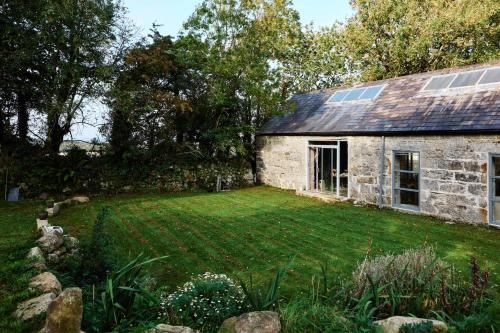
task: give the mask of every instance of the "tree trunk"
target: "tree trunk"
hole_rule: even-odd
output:
[[[58,154],[59,152],[60,146],[62,143],[65,135],[69,133],[69,126],[66,124],[62,126],[59,123],[59,116],[54,114],[48,116],[47,124],[48,126],[47,140],[45,144],[45,148],[47,149],[50,154]]]
[[[19,93],[17,96],[17,130],[19,139],[23,142],[27,142],[28,132],[28,128],[29,114],[27,102],[27,96],[23,93]]]

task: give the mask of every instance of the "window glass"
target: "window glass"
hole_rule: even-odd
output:
[[[418,174],[414,173],[398,172],[396,172],[396,182],[395,187],[397,188],[401,188],[417,190],[419,189],[418,178]]]
[[[500,68],[491,68],[493,69],[488,69],[481,79],[479,83],[480,84],[496,83],[500,82]]]
[[[344,101],[348,101],[357,100],[361,95],[363,93],[365,89],[363,88],[359,88],[361,89],[357,89],[351,90],[345,98]]]
[[[413,152],[395,152],[394,157],[393,190],[393,205],[400,206],[408,206],[419,207],[419,153]]]
[[[492,220],[495,221],[500,221],[500,202],[492,202],[492,214],[493,212]]]
[[[419,157],[418,153],[397,153],[395,156],[395,170],[400,170],[418,172],[419,158]]]
[[[330,98],[329,102],[339,102],[343,100],[346,95],[347,95],[349,91],[338,91]]]
[[[456,87],[460,87],[471,86],[475,85],[484,72],[484,70],[482,71],[469,72],[458,74],[454,81],[453,81],[449,87],[451,88]]]
[[[445,76],[440,76],[432,78],[431,80],[424,89],[425,90],[435,90],[447,88],[450,83],[452,82],[455,77],[455,75],[449,75]]]
[[[401,190],[394,190],[396,205],[400,206],[401,205],[415,206],[418,207],[419,203],[418,204],[419,198],[419,193],[417,192]]]
[[[495,178],[494,181],[494,196],[496,197],[500,197],[500,179]]]
[[[373,99],[380,91],[383,87],[381,86],[371,86],[373,87],[368,87],[363,93],[360,99]]]
[[[498,177],[496,176],[500,177],[500,156],[493,156],[492,159],[493,176]]]

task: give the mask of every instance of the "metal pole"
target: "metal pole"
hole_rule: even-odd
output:
[[[381,136],[381,145],[380,152],[381,150],[380,157],[380,163],[379,188],[379,192],[378,205],[380,209],[383,207],[383,191],[384,183],[385,155],[385,136]]]
[[[336,160],[336,195],[339,196],[340,196],[340,148],[340,141],[337,141],[336,156],[337,156]]]

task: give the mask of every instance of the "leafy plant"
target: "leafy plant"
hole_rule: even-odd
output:
[[[100,304],[103,312],[102,324],[103,330],[111,330],[114,326],[123,325],[124,322],[129,323],[139,320],[145,320],[152,317],[156,311],[152,311],[159,305],[159,301],[156,296],[145,287],[146,283],[146,277],[141,273],[144,266],[165,258],[167,256],[150,259],[142,260],[142,254],[137,257],[121,268],[111,273],[106,279],[104,286],[104,290],[101,294]]]
[[[105,207],[100,210],[93,226],[91,240],[83,244],[82,249],[82,256],[80,266],[81,279],[88,283],[98,283],[104,279],[112,267],[111,259],[109,257],[109,252],[110,238],[105,229],[106,222],[109,215],[109,207]]]
[[[278,269],[275,276],[266,286],[262,286],[258,287],[254,286],[253,279],[251,275],[250,276],[248,285],[242,280],[240,280],[240,284],[242,289],[245,294],[247,301],[249,305],[252,310],[257,311],[269,310],[274,309],[278,307],[279,291],[281,284],[286,273],[287,267],[283,267]]]
[[[161,297],[162,311],[162,315],[167,316],[171,322],[179,323],[206,332],[217,330],[224,320],[230,317],[240,314],[246,310],[245,301],[245,295],[241,287],[237,285],[229,278],[225,275],[221,274],[215,274],[207,272],[186,283],[173,293],[169,295],[164,295]]]

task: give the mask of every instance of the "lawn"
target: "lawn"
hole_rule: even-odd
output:
[[[296,196],[290,192],[267,187],[255,187],[246,189],[217,193],[200,193],[121,195],[108,198],[93,198],[90,203],[73,206],[62,211],[60,215],[50,220],[52,224],[63,226],[66,232],[81,238],[89,237],[95,217],[103,207],[109,207],[110,213],[106,228],[112,236],[113,244],[110,249],[121,261],[143,252],[150,257],[169,255],[167,259],[155,264],[150,272],[163,284],[172,287],[184,282],[192,275],[207,271],[245,277],[251,274],[258,280],[270,277],[277,268],[294,260],[283,289],[285,293],[295,290],[302,290],[310,284],[312,275],[319,272],[321,264],[328,262],[332,276],[348,274],[365,256],[370,243],[372,255],[401,251],[431,243],[439,254],[466,274],[470,256],[477,256],[481,265],[490,269],[492,286],[498,291],[500,264],[499,247],[500,231],[466,225],[450,225],[436,219],[370,207],[359,207],[350,203],[328,204],[313,199]],[[18,245],[23,247],[35,226],[34,218],[39,202],[0,205],[0,219],[2,227],[0,238],[0,252],[3,260],[7,258],[4,252]]]

